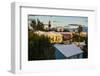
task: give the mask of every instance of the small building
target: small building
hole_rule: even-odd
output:
[[[50,38],[50,42],[53,43],[62,43],[62,39],[63,41],[62,36],[60,33],[54,32],[47,32],[47,36]]]
[[[71,32],[59,32],[62,36],[63,34],[63,38],[64,42],[65,40],[69,40],[73,37],[73,33]]]
[[[48,25],[49,24],[44,24],[44,28],[45,30],[49,30]]]
[[[58,26],[57,28],[56,26],[56,31],[59,32],[63,32],[64,31],[64,27],[60,26]]]
[[[49,38],[51,43],[62,43],[63,39],[62,40],[62,35],[59,33],[51,31],[53,32],[49,32],[39,31],[35,31],[37,32],[33,32],[35,33],[39,35],[39,36],[43,35]]]
[[[81,32],[80,35],[82,37],[86,37],[87,35],[87,33],[85,32]]]
[[[55,44],[54,46],[56,51],[55,52],[56,59],[76,59],[83,58],[83,51],[78,47],[74,44],[69,45],[61,44]]]

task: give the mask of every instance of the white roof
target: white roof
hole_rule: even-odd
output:
[[[78,47],[74,44],[69,45],[61,44],[55,44],[54,47],[61,52],[64,56],[69,57],[73,56],[74,55],[81,54],[83,51]]]

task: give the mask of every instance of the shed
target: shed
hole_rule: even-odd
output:
[[[81,47],[78,47],[74,44],[67,45],[63,44],[54,44],[55,50],[56,50],[55,53],[56,59],[66,59],[64,58],[72,59],[79,58],[83,58],[83,51],[79,48]]]

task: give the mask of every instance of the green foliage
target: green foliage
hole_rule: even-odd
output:
[[[73,34],[73,36],[72,41],[75,42],[81,42],[85,41],[86,37],[83,37],[79,35],[75,34]]]
[[[31,25],[34,30],[38,29],[37,28],[36,21],[35,19],[31,21]]]
[[[87,45],[83,46],[83,49],[82,50],[84,51],[83,56],[84,58],[88,58],[88,37],[85,38],[85,44]]]
[[[51,28],[51,22],[49,20],[49,22],[48,26],[50,31]]]
[[[88,48],[88,37],[86,37],[85,40],[86,48]]]
[[[35,32],[35,30],[38,30],[43,31],[44,30],[44,26],[43,22],[41,22],[38,18],[36,22],[35,18],[34,20],[32,20],[30,25],[31,25]]]
[[[78,28],[79,38],[79,42],[78,40],[80,46],[80,40],[82,40],[82,36],[81,38],[80,34],[83,30],[83,28],[80,24]]]
[[[82,32],[83,28],[81,25],[78,27],[78,31],[79,33]]]
[[[42,35],[43,36],[37,36],[39,35],[32,33],[34,32],[29,31],[29,32],[28,36],[29,34],[28,39],[29,39],[28,42],[29,40],[28,45],[28,60],[41,60],[50,59],[54,59],[55,57],[55,52],[53,47],[51,43],[50,42],[49,38]]]
[[[37,30],[43,31],[44,29],[44,25],[42,21],[41,23],[39,19],[38,19],[37,20]]]

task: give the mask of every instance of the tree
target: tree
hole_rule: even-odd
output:
[[[41,22],[38,18],[37,21],[34,19],[30,22],[32,23],[30,24],[34,30],[34,31],[38,30],[43,31],[44,30],[44,26],[43,22]]]
[[[49,38],[44,36],[45,35],[38,36],[40,35],[35,34],[31,31],[29,31],[28,34],[28,60],[44,60],[51,59],[55,59],[55,52],[54,48],[50,42]]]
[[[30,25],[31,25],[34,30],[38,29],[37,28],[36,21],[35,19],[33,20],[32,20]]]
[[[50,32],[51,26],[51,21],[49,21],[48,26]]]
[[[80,47],[80,34],[83,30],[83,28],[80,24],[78,28],[79,38],[79,44],[78,44]]]
[[[88,36],[86,36],[85,41],[85,45],[84,45],[82,50],[84,51],[83,56],[84,58],[88,58]]]
[[[39,19],[38,19],[37,20],[37,30],[43,31],[44,29],[44,25],[42,21],[41,23]]]
[[[86,36],[85,40],[86,48],[88,48],[88,36]]]

